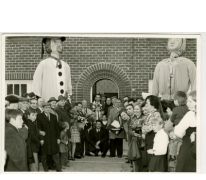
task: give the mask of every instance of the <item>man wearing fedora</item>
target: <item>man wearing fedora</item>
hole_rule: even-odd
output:
[[[52,156],[52,158],[55,164],[56,170],[57,172],[61,172],[61,167],[60,163],[59,150],[60,136],[59,127],[56,116],[50,113],[51,106],[50,103],[45,103],[43,104],[44,112],[37,115],[37,125],[39,130],[45,132],[45,134],[43,137],[41,134],[40,138],[40,142],[41,146],[40,152],[42,163],[44,170],[44,171],[48,172],[48,165],[47,160],[48,162],[48,156]]]
[[[51,108],[50,113],[51,113],[57,116],[57,122],[58,120],[58,115],[56,111],[56,107],[57,99],[56,101],[55,97],[51,97],[48,102],[49,103],[51,104]]]
[[[32,88],[34,93],[42,98],[47,102],[51,96],[56,98],[60,95],[64,95],[67,91],[68,95],[72,95],[71,77],[70,68],[70,67],[65,61],[61,60],[61,55],[63,51],[62,43],[67,39],[64,37],[44,37],[42,41],[42,57],[43,59],[44,49],[44,44],[46,52],[49,54],[49,57],[41,61],[37,67],[33,77],[33,83]]]

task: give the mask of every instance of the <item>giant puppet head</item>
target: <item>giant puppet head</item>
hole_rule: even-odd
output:
[[[186,39],[180,38],[169,38],[168,40],[167,47],[166,47],[170,54],[172,53],[176,53],[179,57],[184,51],[185,53],[186,45]]]
[[[44,39],[43,37],[42,44],[42,57],[43,59],[44,49],[43,44],[45,44],[45,48],[46,52],[50,55],[55,54],[62,54],[63,50],[62,42],[63,42],[67,39],[64,37],[45,37]]]

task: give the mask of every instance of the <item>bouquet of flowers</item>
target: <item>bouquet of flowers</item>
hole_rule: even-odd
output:
[[[94,101],[92,104],[92,110],[95,111],[96,110],[96,106],[99,105],[101,108],[102,110],[102,104],[99,102]]]
[[[108,126],[108,129],[115,134],[118,135],[123,131],[123,127],[121,127],[119,121],[115,120]]]

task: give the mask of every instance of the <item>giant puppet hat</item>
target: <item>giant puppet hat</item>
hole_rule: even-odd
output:
[[[42,51],[41,58],[43,58],[44,51],[44,47],[43,44],[47,44],[45,43],[49,40],[55,40],[60,39],[62,42],[66,40],[66,38],[64,37],[44,37],[42,40]]]

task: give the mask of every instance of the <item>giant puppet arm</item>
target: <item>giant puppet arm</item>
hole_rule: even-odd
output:
[[[33,79],[32,88],[32,92],[34,92],[34,94],[40,96],[38,97],[42,97],[42,92],[41,94],[42,90],[42,83],[43,71],[44,67],[43,69],[43,63],[41,62],[37,67],[34,74]]]

